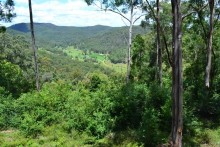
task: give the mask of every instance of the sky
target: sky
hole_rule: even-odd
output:
[[[101,10],[97,6],[93,5],[89,6],[83,1],[85,0],[32,0],[32,6],[33,12],[34,22],[47,23],[52,23],[59,26],[86,26],[103,25],[115,27],[128,25],[127,21],[123,19],[120,15],[110,12],[99,11]],[[1,22],[3,25],[8,26],[18,23],[25,22],[29,22],[29,17],[28,0],[14,0],[15,2],[15,12],[17,16],[13,19],[12,23],[8,23],[6,24]],[[139,25],[140,24],[140,20],[135,23],[135,25]]]

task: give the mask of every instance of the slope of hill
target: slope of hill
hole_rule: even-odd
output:
[[[110,27],[101,26],[87,27],[72,27],[62,26],[58,26],[48,23],[35,23],[34,27],[36,35],[36,39],[39,46],[42,47],[48,46],[49,47],[60,46],[65,47],[71,45],[72,45],[77,42],[79,42],[84,39],[92,36],[100,32],[100,31],[104,32],[106,30],[110,29]],[[27,36],[30,33],[29,24],[25,23],[21,23],[19,24],[15,24],[8,28],[9,32],[13,32],[15,29],[15,31],[25,33]]]
[[[128,31],[128,27],[113,27],[97,25],[98,26],[81,27],[59,26],[53,24],[47,23],[35,23],[35,27],[37,46],[48,49],[52,51],[54,47],[61,47],[65,48],[69,46],[73,46],[79,49],[85,50],[89,50],[101,53],[108,53],[111,55],[120,54],[120,61],[124,61],[125,55],[126,55],[127,41]],[[15,24],[8,28],[9,33],[17,34],[21,33],[29,39],[30,31],[28,23],[21,23],[19,24]],[[137,34],[143,34],[148,32],[142,28],[138,26],[134,26],[134,36]]]

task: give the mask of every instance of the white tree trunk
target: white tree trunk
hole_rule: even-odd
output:
[[[208,42],[207,55],[207,59],[206,72],[205,85],[208,87],[210,87],[210,76],[211,68],[212,52],[212,39],[213,33],[214,17],[215,10],[214,7],[214,2],[215,4],[214,0],[209,0],[210,15],[209,22],[209,27]]]
[[[127,69],[126,82],[128,83],[130,79],[130,72],[131,68],[130,70],[131,66],[131,51],[132,37],[133,22],[133,5],[131,5],[130,21],[129,31],[128,46],[128,51],[127,55],[128,53],[127,58]]]

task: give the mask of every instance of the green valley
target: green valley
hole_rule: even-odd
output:
[[[128,27],[111,27],[98,25],[89,27],[77,27],[57,26],[53,24],[45,23],[35,23],[36,34],[37,42],[38,46],[53,51],[53,48],[58,47],[67,48],[65,47],[71,46],[84,51],[90,50],[96,53],[103,54],[109,54],[109,58],[112,62],[116,63],[120,63],[125,62],[127,45]],[[30,41],[29,34],[30,36],[30,29],[28,23],[21,23],[9,27],[7,31],[11,34],[21,34],[26,37],[26,39]],[[148,31],[139,26],[134,26],[134,36],[138,34],[144,34]]]
[[[147,147],[220,147],[220,36],[220,3],[214,0],[204,1],[182,1],[178,0],[166,1],[129,1],[89,0],[83,1],[57,0],[44,1],[2,0],[0,4],[0,23],[30,19],[30,23],[19,23],[7,27],[0,25],[0,147]],[[114,12],[127,20],[130,26],[114,27],[117,20],[109,11]],[[91,21],[101,25],[103,21],[112,26],[97,25],[88,27],[83,24]],[[100,9],[106,12],[92,11],[94,5],[99,6],[97,2],[101,2]],[[79,23],[81,27],[54,25],[59,24],[67,25],[74,20],[75,24]],[[33,19],[43,23],[33,23]],[[139,22],[141,26],[133,26]],[[134,15],[141,13],[139,17]],[[29,15],[25,12],[29,10]]]

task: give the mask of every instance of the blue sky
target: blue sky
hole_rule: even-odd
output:
[[[62,26],[91,26],[96,25],[119,26],[125,26],[126,21],[120,16],[111,12],[106,12],[100,11],[98,7],[94,6],[87,6],[87,4],[83,1],[85,0],[32,0],[32,6],[34,18],[34,22],[51,23]],[[28,0],[14,0],[15,2],[15,11],[17,15],[17,17],[13,19],[13,22],[8,24],[3,24],[7,26],[17,23],[24,22],[29,22]],[[136,23],[137,26],[140,22],[140,21]]]

